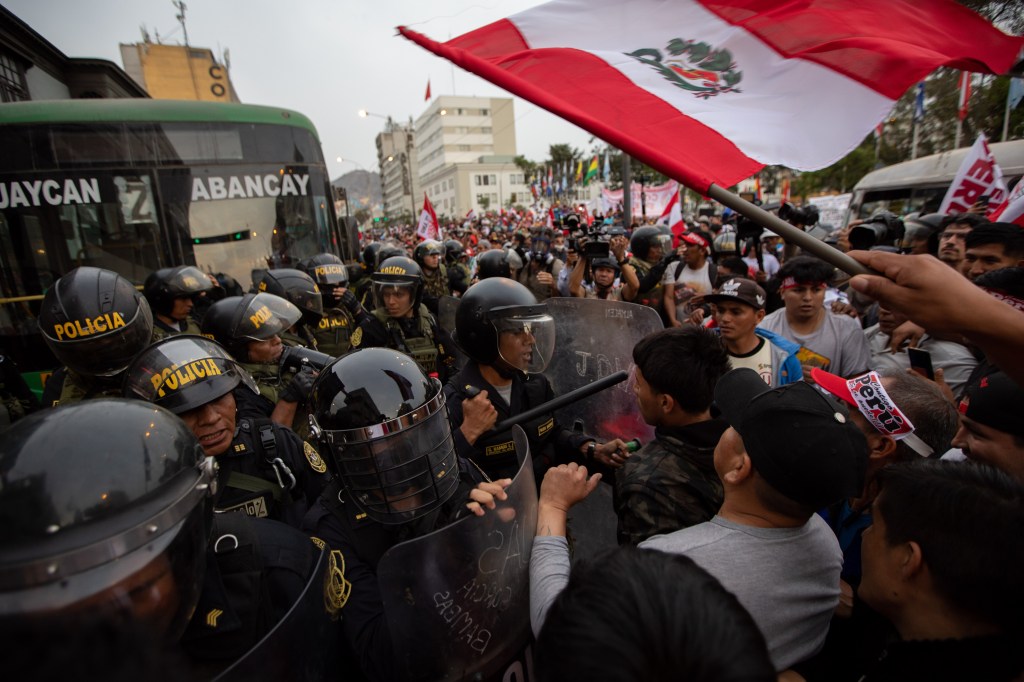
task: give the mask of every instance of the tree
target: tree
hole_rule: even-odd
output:
[[[481,210],[485,212],[489,209],[490,205],[490,198],[485,195],[481,195],[478,200]]]

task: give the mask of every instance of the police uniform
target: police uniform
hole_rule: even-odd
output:
[[[121,397],[122,393],[120,375],[113,377],[90,377],[79,374],[65,367],[60,367],[46,381],[41,400],[41,404],[48,407],[60,405],[65,405],[92,399]]]
[[[455,370],[455,359],[445,333],[440,330],[433,315],[421,304],[417,315],[409,318],[395,318],[388,316],[384,308],[375,309],[370,317],[363,321],[352,336],[351,342],[353,348],[384,347],[400,351],[412,357],[426,374],[439,377],[443,382]]]
[[[339,357],[349,351],[351,347],[351,336],[356,327],[355,319],[351,313],[342,308],[333,308],[324,310],[324,315],[314,333],[316,340],[316,349],[334,357]]]
[[[151,341],[155,342],[172,335],[181,334],[200,335],[201,331],[199,326],[191,316],[187,317],[184,323],[184,327],[180,329],[171,326],[162,321],[159,317],[154,316],[153,323],[153,329]]]
[[[211,674],[235,661],[255,647],[273,626],[287,615],[311,580],[324,580],[322,573],[315,571],[320,554],[324,549],[303,533],[280,522],[250,517],[244,514],[218,514],[214,518],[199,601],[180,641],[184,650],[198,665],[197,674]],[[331,617],[331,603],[327,600],[320,614],[325,621]],[[302,656],[327,656],[328,650],[308,650]],[[323,587],[314,584],[311,588],[323,593]]]
[[[488,431],[471,446],[459,428],[464,420],[462,401],[473,397],[468,387],[487,391],[489,400],[496,409],[498,422],[552,400],[554,393],[547,378],[540,374],[528,375],[514,374],[511,386],[511,404],[506,403],[495,388],[484,379],[477,363],[471,361],[447,383],[444,389],[457,452],[459,456],[474,461],[492,479],[513,477],[518,470],[518,463],[510,429],[499,432]],[[539,484],[547,467],[573,459],[585,442],[595,440],[593,436],[573,432],[561,426],[552,412],[519,425],[527,432]],[[564,457],[571,452],[574,457]]]
[[[452,293],[461,295],[471,286],[472,276],[470,269],[463,263],[459,262],[448,267],[448,287]]]
[[[220,492],[216,500],[217,512],[242,511],[251,516],[273,518],[298,528],[305,513],[313,504],[329,480],[325,463],[313,446],[301,440],[294,432],[267,419],[255,419],[239,416],[234,437],[228,450],[218,456]]]
[[[728,426],[723,420],[713,419],[682,427],[657,427],[654,440],[628,458],[615,475],[614,507],[618,516],[618,540],[620,544],[637,544],[654,535],[665,534],[710,520],[717,512],[723,501],[723,487],[714,467],[713,459],[715,447]]]
[[[424,535],[447,525],[468,512],[465,507],[470,490],[478,483],[467,464],[455,494],[443,505],[429,514],[406,524],[384,525],[367,517],[335,480],[330,483],[319,500],[310,510],[303,523],[303,530],[311,535],[315,541],[323,541],[332,552],[339,570],[337,580],[341,585],[339,590],[345,597],[340,609],[341,649],[340,656],[341,680],[393,680],[399,678],[394,645],[385,616],[376,573],[379,561],[388,549],[403,541]]]
[[[662,283],[660,281],[650,289],[642,293],[638,293],[633,301],[635,303],[653,308],[664,318],[663,304],[662,304],[664,292]],[[643,280],[655,266],[632,255],[628,260],[628,264],[633,267],[636,273],[638,280]]]

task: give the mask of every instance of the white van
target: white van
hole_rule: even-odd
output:
[[[924,214],[937,212],[948,188],[971,147],[964,147],[954,150],[916,159],[882,168],[867,174],[857,183],[843,224],[847,224],[850,220],[869,217],[879,211],[886,210],[900,216],[915,212]],[[998,143],[990,143],[990,147],[1001,169],[1008,188],[1012,189],[1015,183],[1024,173],[1024,139]]]

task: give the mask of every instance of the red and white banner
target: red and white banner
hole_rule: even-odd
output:
[[[434,209],[429,200],[426,193],[424,193],[424,203],[416,233],[423,239],[430,239],[441,240],[441,230]]]
[[[1000,207],[1007,198],[1008,191],[999,166],[989,148],[984,134],[980,134],[962,163],[939,208],[939,214],[952,214],[965,212],[983,196],[989,196],[989,206]]]
[[[1020,178],[1016,184],[1013,190],[1004,204],[1000,206],[990,203],[990,206],[995,206],[994,210],[989,214],[988,219],[994,222],[1006,222],[1016,224],[1024,227],[1024,178]]]
[[[632,183],[631,190],[632,212],[634,216],[640,216],[645,205],[647,216],[661,215],[669,203],[673,195],[678,193],[678,184],[674,180],[660,185],[655,186]],[[624,193],[623,189],[615,190],[602,189],[601,193],[602,213],[608,213],[616,209],[624,201]],[[640,196],[642,188],[643,197]]]
[[[501,87],[567,119],[658,170],[704,193],[712,182],[726,188],[754,174],[767,163],[809,171],[827,166],[847,155],[887,115],[903,92],[940,66],[1002,74],[1015,62],[1024,38],[1005,35],[975,13],[951,0],[635,0],[554,0],[442,43],[401,26],[398,31],[410,40]]]

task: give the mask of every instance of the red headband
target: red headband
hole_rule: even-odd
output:
[[[792,276],[784,278],[780,286],[780,292],[798,287],[805,286],[811,287],[815,289],[820,289],[828,287],[824,281],[798,282]]]

